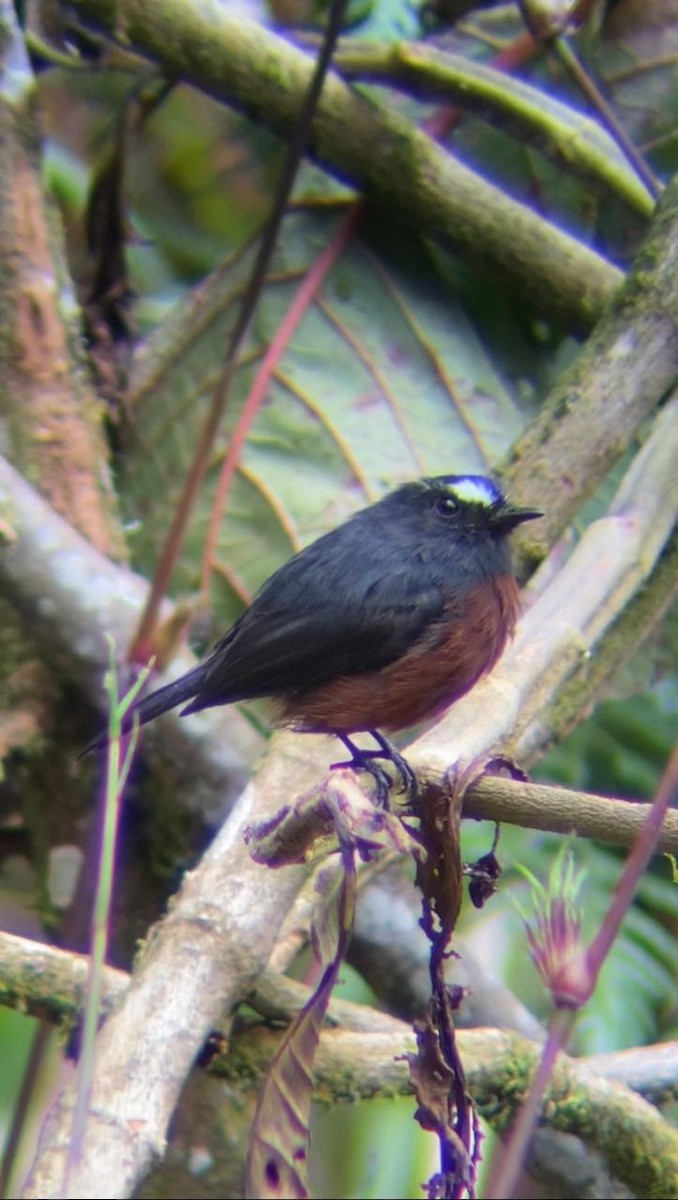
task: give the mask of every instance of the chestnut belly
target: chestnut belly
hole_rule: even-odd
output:
[[[468,615],[462,617],[454,613],[432,626],[405,655],[382,669],[340,677],[313,688],[282,698],[279,721],[300,731],[350,734],[375,728],[395,732],[438,716],[473,687],[476,682],[494,666],[514,628],[518,610],[518,589],[512,577],[504,577],[486,582],[464,598]]]

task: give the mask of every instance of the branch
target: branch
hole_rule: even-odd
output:
[[[589,1070],[586,1061],[578,1062],[562,1054],[556,1064],[544,1104],[541,1132],[558,1132],[577,1138],[602,1156],[611,1175],[626,1184],[634,1195],[665,1199],[675,1194],[678,1186],[678,1135],[653,1107],[622,1085],[609,1082],[603,1075]],[[323,1031],[313,1069],[317,1099],[326,1103],[410,1094],[411,1084],[406,1056],[415,1050],[414,1034],[402,1027],[400,1033],[385,1031],[354,1032],[339,1028]],[[488,1029],[457,1031],[458,1045],[465,1064],[467,1086],[482,1115],[499,1134],[505,1133],[519,1110],[526,1089],[539,1061],[540,1047],[515,1034]],[[228,1059],[213,1062],[214,1071],[223,1070],[231,1086],[256,1087],[276,1048],[279,1036],[269,1030],[248,1025],[240,1025],[230,1043]],[[558,1170],[551,1156],[550,1171]],[[553,1157],[553,1140],[548,1143]]]
[[[632,845],[648,806],[544,785],[521,783],[495,776],[482,776],[467,789],[464,800],[464,815],[470,818],[491,820],[559,833],[570,833],[625,847]],[[73,1019],[81,1003],[81,990],[85,983],[86,958],[8,934],[0,936],[0,1003],[55,1021]],[[375,927],[386,944],[408,943],[401,926],[396,930],[388,924],[397,918],[393,906],[401,900],[399,893],[391,894],[385,907],[380,891],[383,881],[380,876],[363,894],[363,901],[373,893],[378,907],[378,920],[369,909],[357,923],[356,938],[374,935]],[[128,976],[123,972],[107,968],[104,1015],[126,987]],[[678,812],[669,812],[658,847],[665,852],[678,854]],[[259,996],[254,1005],[267,1016],[283,1016],[284,1011],[263,1006],[269,985],[262,974],[257,987]],[[428,995],[425,979],[424,987],[416,992],[416,1006],[421,1007]],[[406,961],[406,971],[416,975],[417,962],[410,956]],[[412,911],[408,927],[418,928],[417,916]],[[284,1008],[288,1014],[296,1010],[289,997]],[[427,975],[425,949],[421,964],[422,976]],[[524,1017],[516,1011],[516,1019],[524,1026]]]
[[[580,722],[583,712],[604,692],[607,684],[636,653],[675,601],[678,576],[678,529],[676,529],[647,581],[607,630],[597,645],[595,656],[583,661],[559,694],[545,709],[543,725],[548,734],[548,741],[560,741]]]
[[[88,965],[88,957],[0,931],[0,1004],[46,1020],[57,1026],[74,1026],[81,1018]],[[582,1068],[618,1081],[658,1103],[678,1097],[678,1048],[675,1043],[660,1043],[629,1050],[595,1055],[577,1061]],[[265,968],[246,1001],[270,1022],[290,1022],[309,999],[312,989],[297,981]],[[411,1031],[406,1023],[378,1009],[342,999],[332,999],[326,1018],[328,1027],[350,1032],[402,1038],[409,1036]],[[107,966],[103,972],[102,1016],[112,1012],[131,983],[131,976],[124,971]],[[227,1052],[216,1069],[222,1075],[229,1056]],[[521,1042],[531,1040],[522,1035]]]
[[[4,315],[0,326],[0,422],[3,427],[3,444],[60,512],[99,548],[122,559],[126,553],[117,515],[116,499],[110,476],[101,409],[81,355],[81,334],[65,264],[65,252],[39,156],[39,133],[36,120],[35,83],[13,3],[0,0],[0,172],[3,181],[0,202],[0,306]]]
[[[603,1154],[614,1175],[629,1185],[637,1195],[664,1197],[675,1193],[678,1176],[678,1136],[650,1105],[621,1085],[609,1082],[602,1074],[608,1055],[580,1062],[562,1056],[554,1073],[544,1120],[549,1127],[576,1135]],[[412,1093],[406,1054],[414,1052],[415,1038],[403,1023],[363,1006],[334,1001],[328,1015],[336,1027],[322,1034],[315,1075],[318,1098],[333,1101]],[[467,1068],[467,1082],[482,1114],[501,1132],[507,1128],[521,1102],[522,1089],[535,1068],[540,1048],[517,1035],[494,1030],[462,1031],[457,1035]],[[0,957],[5,978],[22,966],[29,1011],[46,1012],[39,997],[41,973],[46,971],[50,979],[43,991],[44,1002],[50,1004],[56,983],[62,998],[57,1008],[52,1007],[53,1017],[77,1019],[86,969],[86,959],[0,933]],[[242,1023],[232,1038],[226,1056],[212,1061],[211,1069],[242,1090],[256,1088],[281,1032]],[[266,1014],[290,1016],[308,997],[308,989],[289,980],[267,979],[263,1001],[254,995]],[[104,978],[106,1008],[120,996],[126,980],[124,973],[107,969]],[[632,1073],[648,1079],[647,1060],[656,1061],[657,1048],[635,1052]],[[675,1090],[678,1065],[675,1055],[664,1060],[664,1087],[669,1086],[668,1062],[675,1068],[670,1084]],[[96,1194],[103,1197],[121,1194],[103,1185],[101,1176]],[[617,1078],[621,1072],[619,1056],[609,1056]],[[28,1190],[25,1195],[52,1194]]]
[[[513,136],[519,143],[530,145],[568,172],[581,178],[599,190],[610,192],[636,212],[649,219],[654,209],[654,200],[618,148],[614,140],[598,122],[539,88],[489,65],[418,42],[377,43],[348,38],[342,41],[334,57],[334,65],[347,78],[375,81],[390,87],[401,87],[415,95],[451,101],[465,112],[470,111]]]
[[[627,848],[633,845],[649,809],[649,804],[631,802],[621,799],[607,798],[562,788],[537,784],[519,783],[506,778],[483,776],[471,784],[465,794],[463,812],[466,817],[479,818],[557,833],[576,835]],[[658,845],[658,851],[678,855],[678,811],[672,810],[667,814]]]
[[[454,705],[447,716],[408,750],[408,761],[435,786],[444,786],[450,763],[481,764],[498,746],[527,764],[535,759],[551,741],[554,733],[549,723],[563,691],[578,677],[580,714],[593,698],[582,682],[598,647],[629,603],[651,577],[671,541],[678,518],[678,392],[656,419],[651,434],[629,468],[607,516],[590,524],[568,560],[561,565],[562,548],[556,547],[529,588],[537,596],[519,624],[515,639],[492,674]]]
[[[397,113],[380,107],[332,73],[327,78],[312,128],[311,149],[319,163],[363,192],[369,200],[408,227],[453,247],[472,262],[495,267],[512,287],[579,326],[587,327],[595,320],[621,282],[622,274],[602,257],[542,219],[459,162]],[[82,19],[93,23],[111,37],[158,63],[170,77],[178,77],[240,109],[286,139],[297,122],[313,68],[312,60],[283,38],[221,6],[178,0],[74,0],[70,8]]]
[[[678,181],[670,183],[659,202],[653,222],[626,281],[574,362],[560,377],[535,420],[515,442],[501,477],[516,503],[532,503],[539,496],[547,513],[544,519],[525,531],[518,542],[522,556],[523,574],[529,574],[529,566],[539,562],[631,443],[641,424],[674,387],[678,372]]]
[[[675,1040],[642,1047],[590,1056],[586,1061],[589,1070],[601,1073],[611,1079],[617,1079],[657,1106],[678,1100],[678,1044]]]
[[[0,531],[0,582],[3,593],[15,602],[48,662],[79,684],[98,709],[104,706],[103,676],[108,666],[107,634],[111,634],[120,648],[129,645],[148,591],[146,581],[104,556],[62,519],[4,458],[0,457],[0,510],[4,527]],[[173,713],[145,743],[170,770],[177,802],[215,822],[240,791],[261,741],[238,711],[231,707],[183,720]],[[195,659],[185,648],[177,653],[163,679],[170,680],[195,665]],[[168,603],[162,613],[168,619],[172,609]]]
[[[77,1023],[83,1011],[89,962],[87,956],[61,950],[55,947],[0,931],[0,1004],[57,1025],[71,1027]],[[102,1002],[102,1015],[107,1015],[129,985],[130,977],[126,972],[105,966],[103,973]]]
[[[678,1188],[678,1135],[652,1106],[619,1084],[614,1084],[563,1054],[556,1065],[546,1099],[543,1121],[550,1127],[576,1136],[603,1155],[612,1174],[629,1186],[635,1195],[666,1200]],[[407,1063],[399,1060],[401,1055],[413,1052],[414,1040],[410,1033],[397,1040],[393,1036],[329,1030],[321,1036],[315,1075],[319,1098],[368,1098],[380,1094],[402,1094],[410,1090]],[[523,1092],[538,1063],[540,1048],[516,1035],[495,1030],[460,1030],[457,1036],[466,1071],[466,1083],[482,1114],[499,1133],[505,1132],[521,1104]]]
[[[313,770],[303,759],[297,736],[289,735],[276,738],[276,749],[244,794],[194,872],[188,873],[165,919],[154,929],[143,950],[132,981],[98,1035],[92,1096],[83,1154],[70,1176],[70,1200],[95,1196],[102,1200],[131,1194],[156,1157],[164,1152],[169,1122],[196,1054],[227,1012],[247,996],[270,956],[281,922],[304,876],[299,867],[266,874],[253,863],[243,843],[243,829],[255,819],[270,817],[288,796],[290,778],[310,785]],[[60,1195],[73,1117],[74,1093],[70,1085],[64,1088],[43,1126],[36,1161],[23,1194],[28,1198]]]

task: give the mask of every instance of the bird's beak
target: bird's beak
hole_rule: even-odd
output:
[[[545,514],[541,511],[525,507],[520,507],[509,504],[505,504],[493,517],[492,524],[499,527],[506,527],[510,529],[524,522],[542,517]]]

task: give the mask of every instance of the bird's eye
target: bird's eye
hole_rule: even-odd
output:
[[[438,498],[436,502],[436,510],[438,514],[444,517],[450,517],[456,514],[459,510],[459,503],[452,495],[447,494]]]

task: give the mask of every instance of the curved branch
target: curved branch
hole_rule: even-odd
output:
[[[370,201],[422,235],[443,241],[474,262],[492,265],[520,292],[579,326],[587,327],[595,320],[622,280],[621,272],[596,253],[542,219],[452,157],[405,119],[379,106],[354,90],[335,74],[328,75],[312,128],[311,147],[315,158],[328,169],[361,190]],[[238,15],[230,15],[227,7],[180,0],[73,0],[71,7],[81,19],[92,21],[110,36],[157,62],[170,77],[178,77],[237,107],[285,138],[297,122],[313,68],[312,60],[286,40]]]
[[[654,209],[654,200],[606,130],[584,113],[560,101],[546,91],[484,63],[417,42],[398,42],[384,45],[350,38],[342,41],[334,57],[334,65],[345,77],[375,81],[391,87],[398,86],[421,96],[442,98],[476,114],[512,135],[517,141],[530,145],[561,167],[596,187],[612,193],[634,210],[649,219]]]
[[[547,1096],[543,1122],[554,1129],[575,1135],[603,1155],[612,1174],[630,1187],[634,1194],[664,1200],[675,1193],[678,1186],[678,1135],[653,1107],[626,1088],[588,1070],[586,1065],[562,1055],[556,1065]],[[380,1094],[402,1094],[410,1090],[407,1065],[399,1057],[414,1050],[414,1037],[409,1033],[396,1040],[392,1034],[364,1034],[328,1029],[321,1038],[316,1066],[316,1082],[320,1098],[333,1099],[340,1079],[343,1085],[342,1098],[368,1098]],[[499,1133],[505,1132],[521,1104],[523,1092],[538,1063],[540,1048],[518,1036],[497,1030],[461,1030],[456,1034],[465,1065],[467,1085],[482,1114]]]

